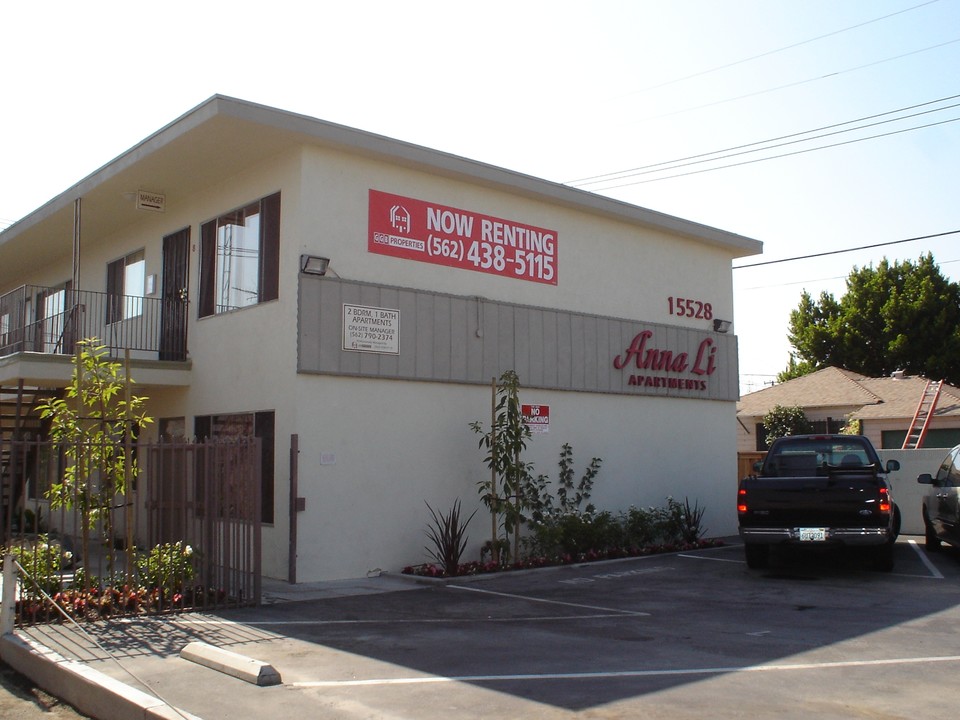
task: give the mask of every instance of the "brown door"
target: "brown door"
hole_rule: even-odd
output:
[[[161,336],[159,360],[184,361],[187,356],[187,310],[189,266],[190,227],[163,238],[163,268]]]

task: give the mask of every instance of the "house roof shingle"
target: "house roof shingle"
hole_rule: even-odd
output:
[[[777,405],[790,407],[797,406],[807,409],[840,407],[855,419],[886,419],[913,418],[928,379],[921,376],[893,376],[872,378],[834,367],[828,367],[813,373],[743,396],[737,407],[737,416],[761,417]],[[960,416],[960,388],[944,383],[934,416]]]

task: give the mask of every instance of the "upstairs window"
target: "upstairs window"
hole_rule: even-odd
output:
[[[278,298],[279,281],[279,243],[280,193],[276,193],[203,224],[201,228],[200,299],[199,317],[203,317],[236,310]]]
[[[145,288],[145,264],[144,251],[140,250],[107,264],[107,298],[106,320],[108,324],[141,316],[143,312],[143,300]]]

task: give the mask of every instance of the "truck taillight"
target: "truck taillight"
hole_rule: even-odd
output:
[[[879,490],[879,511],[882,513],[891,513],[891,504],[889,496],[889,490],[885,487],[881,487]]]
[[[747,491],[744,489],[738,489],[738,500],[737,509],[738,513],[745,513],[749,510],[746,501]]]

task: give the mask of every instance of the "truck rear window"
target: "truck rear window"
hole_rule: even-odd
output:
[[[854,441],[804,440],[784,441],[773,448],[764,465],[764,475],[778,477],[795,477],[825,475],[829,466],[849,467],[854,468],[873,464],[874,460],[868,450],[862,443]]]

